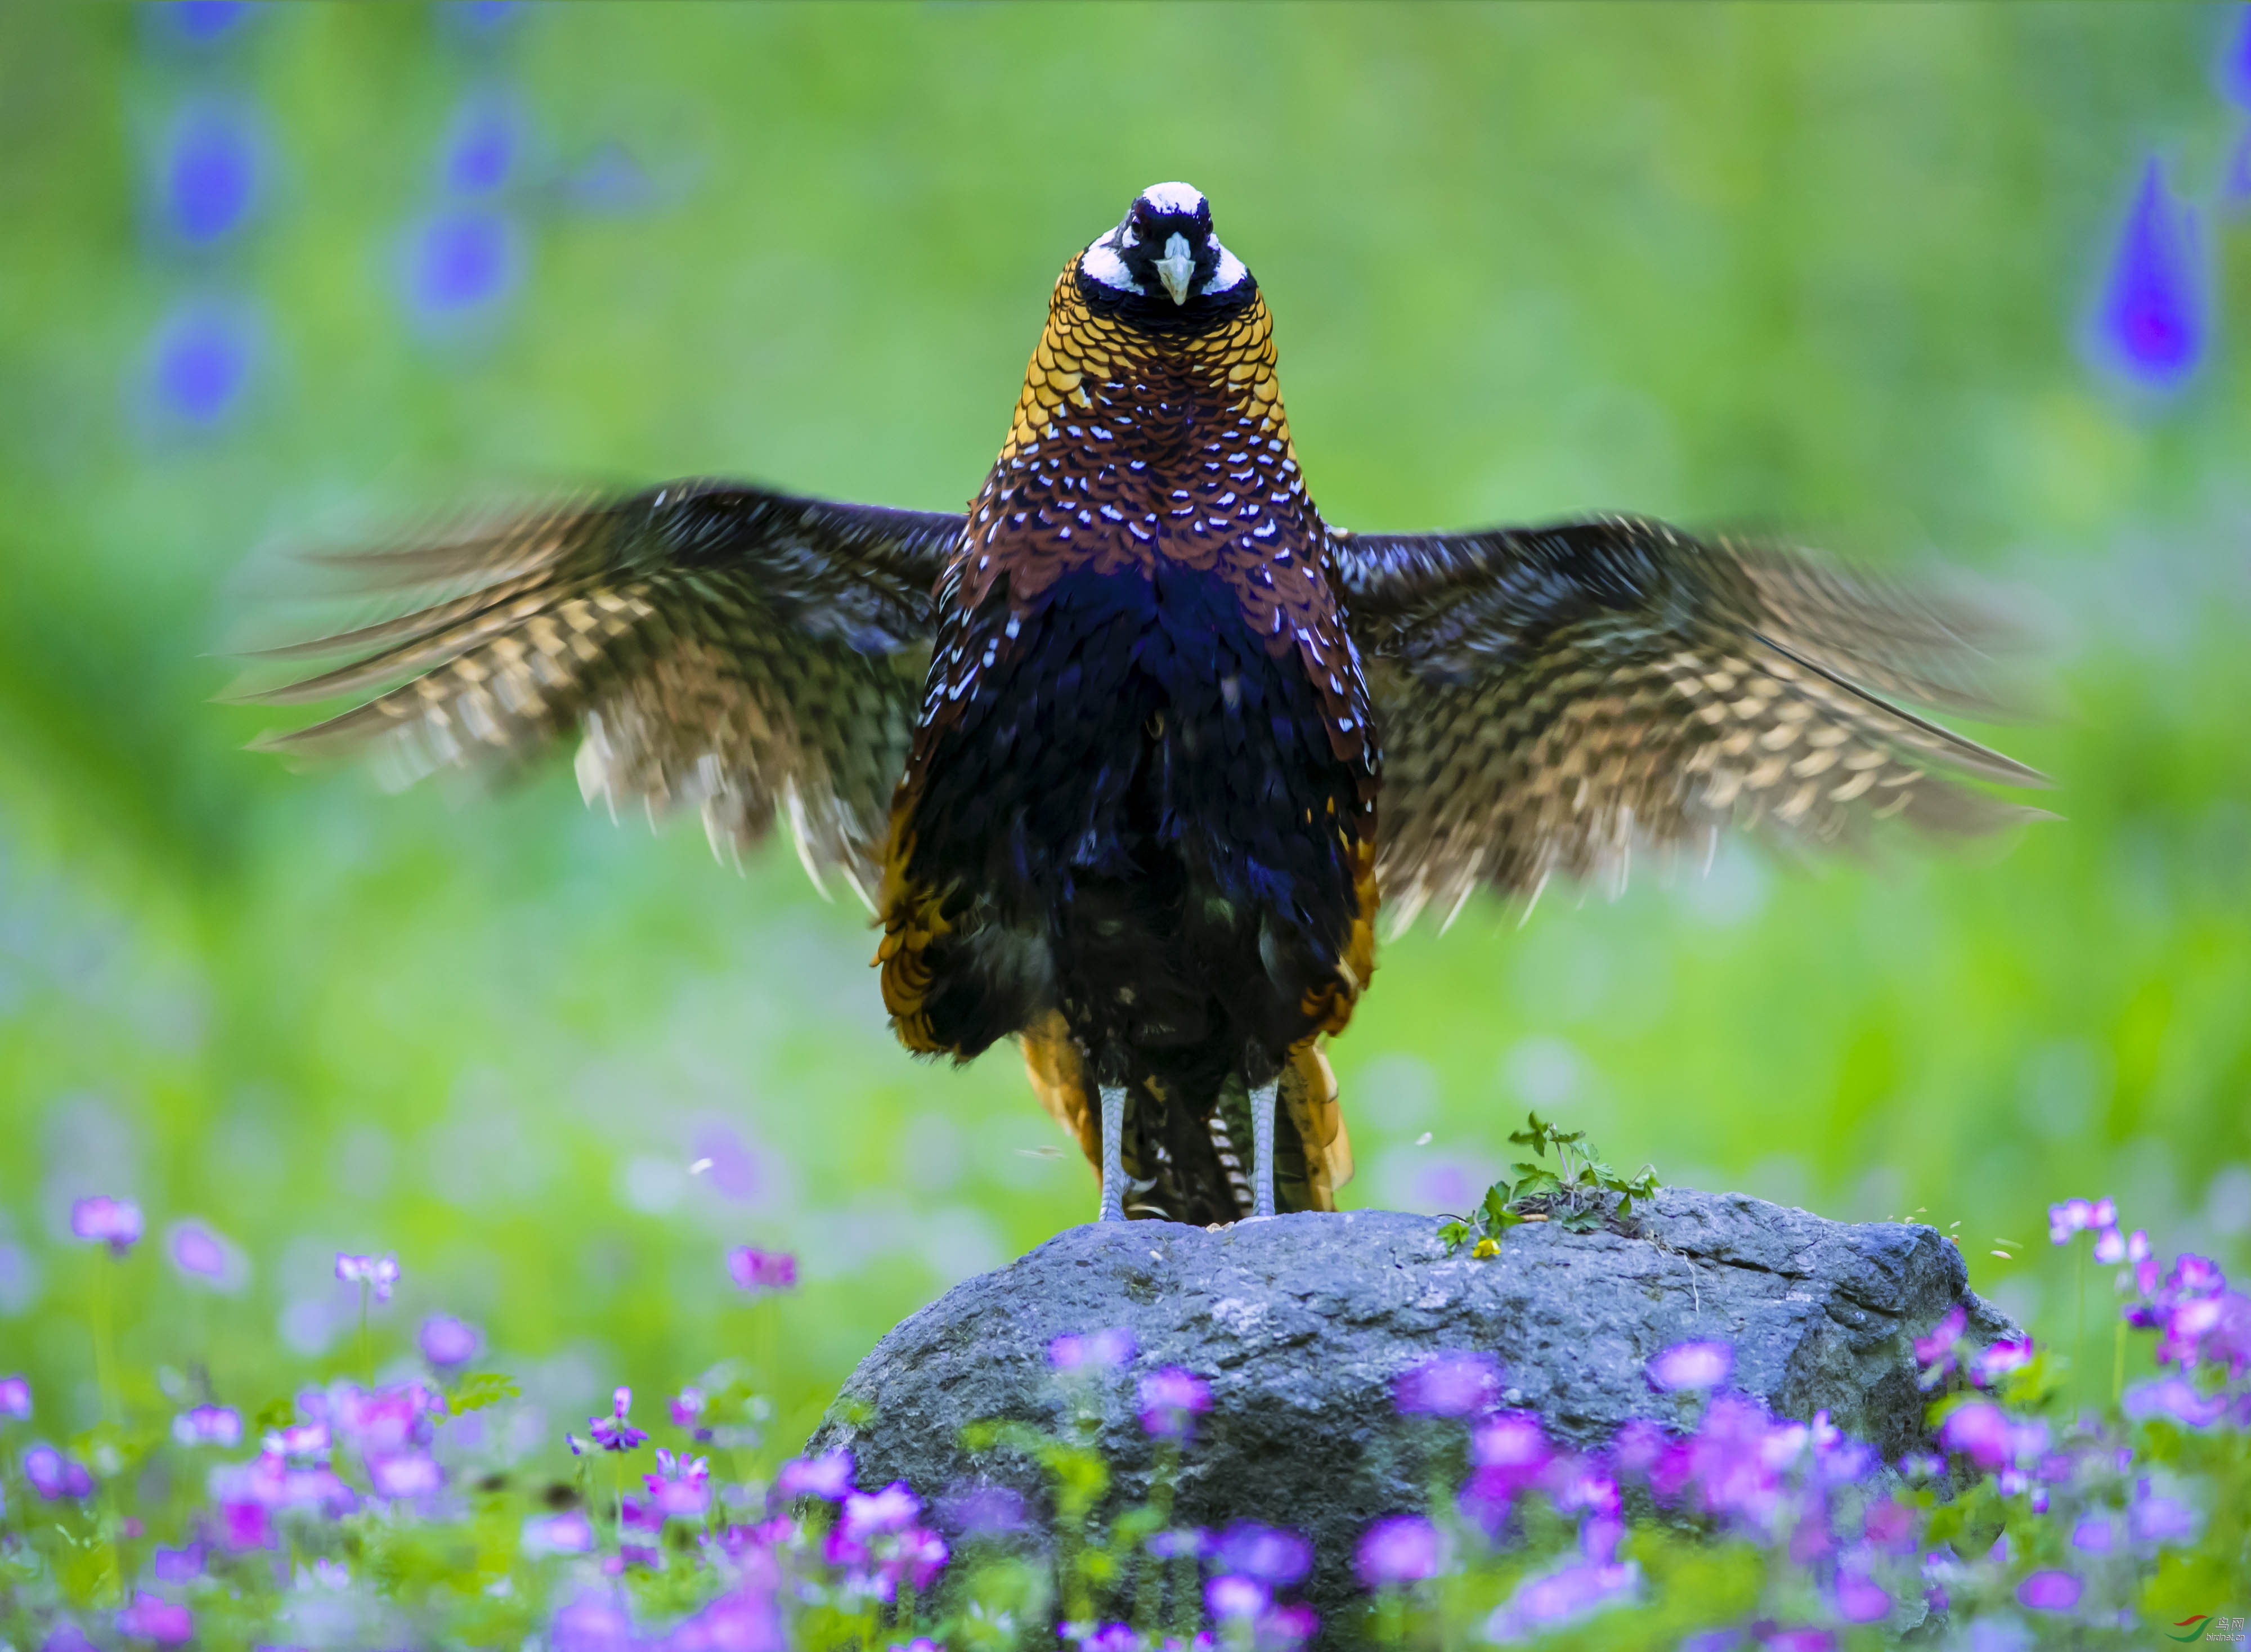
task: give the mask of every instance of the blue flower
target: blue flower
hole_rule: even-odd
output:
[[[2222,93],[2234,102],[2251,108],[2251,2],[2238,5],[2230,44],[2224,52],[2220,66],[2220,84]]]
[[[2158,162],[2150,161],[2118,242],[2096,316],[2096,342],[2102,354],[2125,376],[2152,388],[2171,389],[2184,382],[2200,363],[2206,340],[2195,217],[2166,187]]]
[[[502,214],[485,210],[466,209],[443,212],[428,220],[414,236],[409,260],[408,283],[411,299],[418,309],[433,317],[450,317],[488,304],[502,297],[516,280],[519,261],[518,239],[513,222]]]
[[[183,115],[174,127],[163,159],[162,191],[163,211],[170,226],[184,239],[199,245],[214,241],[239,226],[252,212],[259,183],[260,162],[257,142],[249,119],[238,112],[217,107],[195,109]]]
[[[518,146],[517,122],[505,105],[481,98],[466,103],[456,114],[444,149],[443,181],[449,190],[462,196],[481,196],[497,190],[508,182]]]

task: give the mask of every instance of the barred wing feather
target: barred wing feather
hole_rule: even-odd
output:
[[[583,501],[464,523],[426,545],[322,557],[407,608],[393,619],[275,651],[269,657],[344,657],[319,674],[243,697],[282,704],[381,691],[361,705],[308,728],[265,737],[261,748],[309,756],[374,750],[391,782],[403,785],[443,766],[510,770],[578,732],[577,773],[588,800],[641,801],[654,816],[686,804],[699,807],[714,845],[738,851],[784,819],[814,881],[833,867],[866,898],[874,887],[892,790],[905,764],[932,631],[931,591],[963,527],[960,516],[834,504],[721,483],[686,482],[613,501]]]
[[[1971,782],[2045,785],[2039,773],[1894,703],[1895,699],[1985,715],[2006,710],[1995,666],[2014,642],[2013,628],[1970,603],[1799,553],[1694,538],[1647,520],[1609,516],[1543,528],[1450,536],[1337,536],[1331,561],[1369,672],[1385,764],[1379,811],[1378,879],[1395,932],[1433,901],[1450,914],[1480,884],[1530,896],[1552,876],[1620,881],[1636,846],[1709,847],[1724,825],[1758,827],[1811,845],[1856,842],[1886,818],[1942,834],[1985,832],[2040,813],[1995,797]]]

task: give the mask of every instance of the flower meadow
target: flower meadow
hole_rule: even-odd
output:
[[[103,1416],[94,1428],[58,1439],[25,1377],[0,1376],[0,1645],[10,1649],[519,1646],[562,1652],[754,1652],[779,1648],[1277,1649],[1308,1645],[1325,1627],[1300,1595],[1316,1557],[1283,1509],[1210,1531],[1174,1519],[1173,1486],[1214,1405],[1203,1375],[1143,1364],[1128,1333],[1098,1328],[1055,1339],[1049,1358],[1066,1407],[1059,1427],[963,1418],[967,1444],[1018,1451],[1044,1476],[1044,1498],[999,1486],[861,1485],[849,1452],[784,1458],[765,1434],[771,1407],[728,1365],[651,1405],[620,1386],[558,1438],[517,1426],[529,1414],[475,1325],[438,1313],[419,1326],[419,1373],[330,1380],[259,1405],[167,1369],[153,1387],[116,1370],[105,1269],[142,1266],[142,1213],[129,1201],[89,1198],[73,1208],[71,1234],[100,1255],[86,1323]],[[1405,1646],[1562,1644],[1808,1652],[1913,1641],[1989,1652],[2233,1635],[2251,1569],[2251,1300],[2198,1255],[2162,1262],[2107,1199],[2054,1206],[2050,1237],[2114,1271],[2120,1306],[2108,1404],[2078,1404],[2081,1381],[2028,1337],[1974,1347],[1959,1308],[1915,1341],[1932,1448],[1889,1463],[1827,1421],[1782,1419],[1729,1388],[1733,1351],[1724,1342],[1680,1343],[1648,1360],[1651,1390],[1700,1397],[1693,1428],[1631,1422],[1599,1449],[1574,1449],[1530,1414],[1504,1409],[1501,1359],[1473,1349],[1437,1357],[1397,1375],[1393,1405],[1433,1466],[1427,1503],[1372,1522],[1349,1559],[1365,1594],[1330,1638]],[[1093,1440],[1098,1394],[1124,1384],[1157,1454],[1147,1500],[1120,1507]],[[403,1274],[397,1256],[343,1254],[335,1271],[361,1294],[362,1340]],[[794,1287],[794,1257],[744,1247],[719,1262],[745,1293],[778,1297]],[[175,1267],[220,1266],[229,1253],[205,1228],[181,1227],[170,1240]],[[2147,1337],[2157,1374],[2126,1383],[2126,1346]],[[163,1393],[168,1414],[124,1398]]]

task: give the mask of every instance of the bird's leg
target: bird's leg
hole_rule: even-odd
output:
[[[1253,1172],[1253,1220],[1270,1218],[1276,1214],[1274,1184],[1275,1113],[1278,1081],[1271,1080],[1250,1089],[1249,1100],[1253,1128],[1254,1160]]]
[[[1123,1204],[1126,1179],[1121,1160],[1125,1116],[1129,1091],[1126,1086],[1104,1084],[1099,1087],[1100,1121],[1102,1134],[1102,1183],[1098,1222],[1126,1220]]]

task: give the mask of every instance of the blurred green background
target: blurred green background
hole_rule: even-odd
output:
[[[767,1361],[790,1433],[897,1317],[1090,1213],[1094,1189],[1002,1052],[965,1072],[911,1062],[885,1033],[862,913],[816,896],[785,843],[726,871],[691,819],[659,837],[583,810],[565,763],[497,800],[380,792],[356,772],[298,776],[240,749],[273,715],[211,702],[287,547],[408,518],[467,492],[723,472],[857,500],[957,508],[997,448],[1056,269],[1153,180],[1193,180],[1271,298],[1293,432],[1319,501],[1341,524],[1406,529],[1630,508],[1703,524],[1776,523],[1873,561],[1951,560],[2033,593],[2058,642],[2059,715],[1998,737],[2056,777],[2062,821],[1973,860],[1806,869],[1731,850],[1707,880],[1643,877],[1616,903],[1551,895],[1524,929],[1493,903],[1394,944],[1336,1060],[1361,1166],[1347,1201],[1434,1210],[1466,1203],[1534,1104],[1671,1182],[1743,1188],[1841,1216],[1955,1221],[1975,1284],[2068,1343],[2075,1281],[2045,1242],[2049,1199],[2108,1191],[2161,1241],[2251,1261],[2250,489],[2251,246],[2228,194],[2244,114],[2224,94],[2233,7],[633,6],[142,10],[13,5],[0,15],[0,1368],[29,1368],[52,1427],[92,1420],[81,1298],[91,1258],[59,1240],[71,1198],[104,1191],[216,1226],[248,1259],[239,1289],[198,1291],[147,1246],[128,1269],[128,1364],[206,1360],[221,1398],[254,1406],[302,1372],[353,1364],[336,1249],[397,1249],[406,1279],[377,1328],[394,1357],[433,1309],[474,1318],[562,1428],[621,1378],[656,1390],[731,1354]],[[2095,363],[2087,320],[2150,157],[2197,216],[2211,331],[2199,369],[2174,390],[2137,388]],[[745,1241],[799,1251],[805,1283],[778,1310],[740,1306],[719,1257]]]

